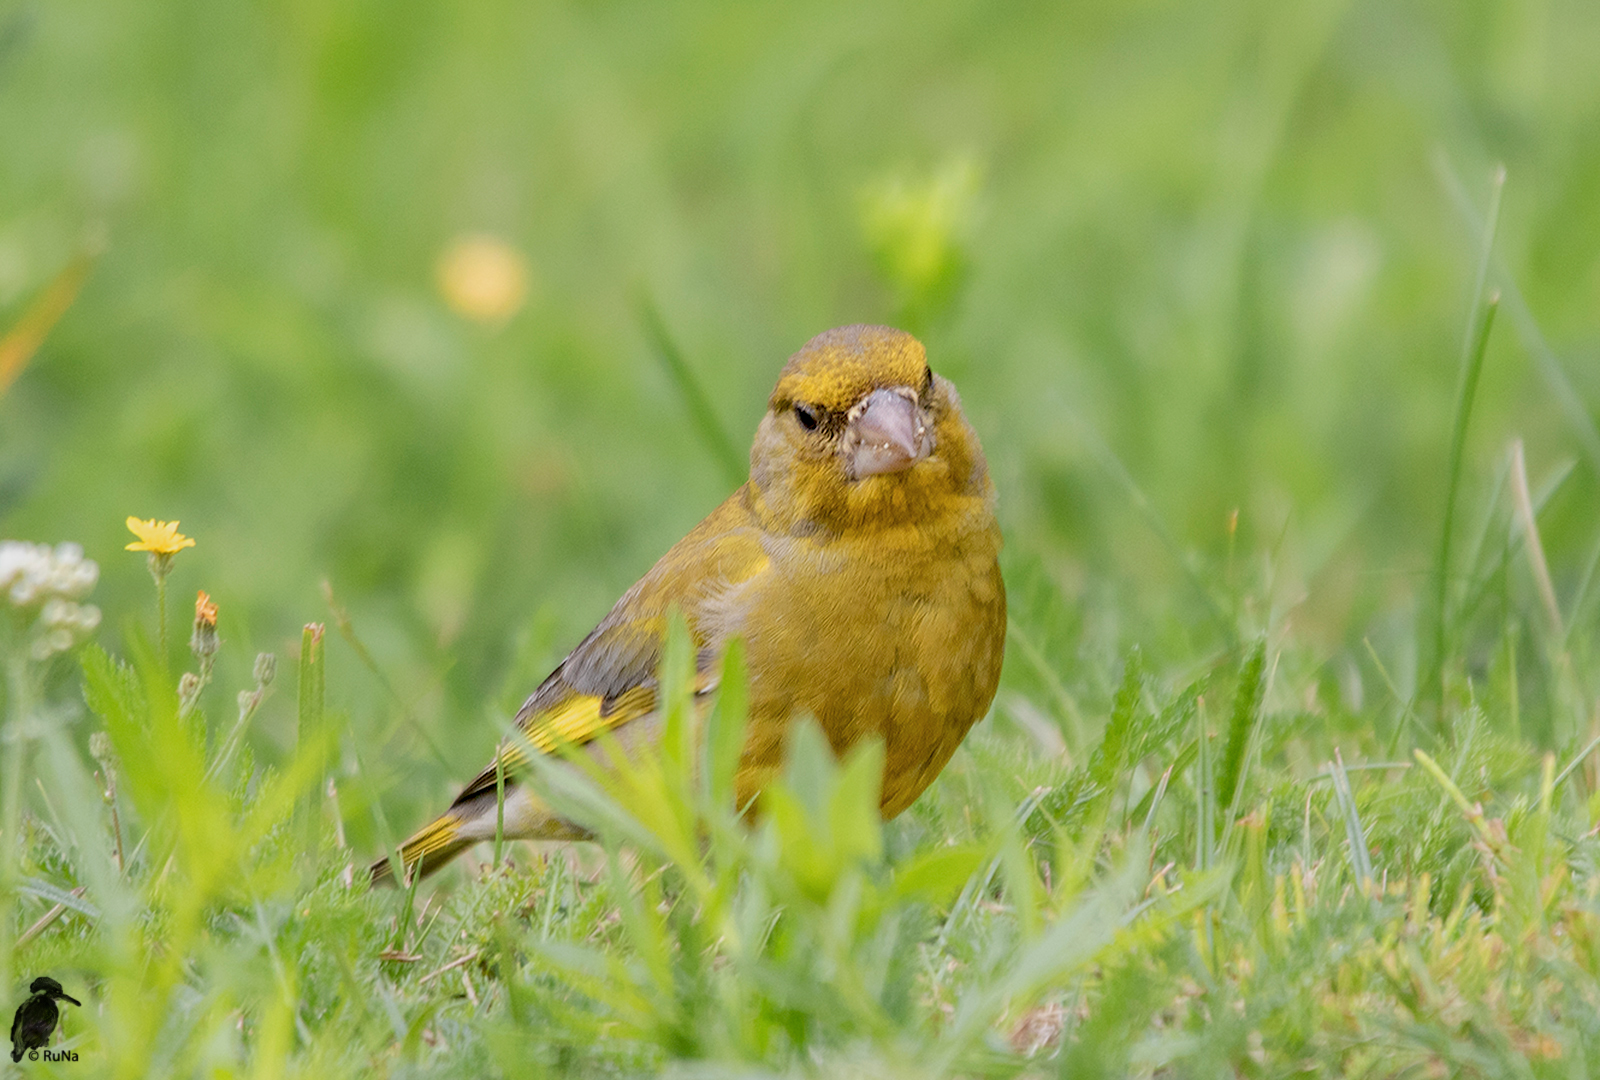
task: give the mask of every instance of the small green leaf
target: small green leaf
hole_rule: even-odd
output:
[[[93,904],[42,879],[30,877],[18,882],[18,889],[53,904],[57,904],[96,920],[101,917],[99,909]]]
[[[952,901],[984,863],[987,850],[979,845],[968,844],[941,848],[923,853],[894,873],[894,897],[901,899],[918,899],[941,906]]]
[[[880,809],[880,794],[883,771],[884,750],[882,741],[874,739],[853,749],[838,774],[835,788],[829,801],[829,829],[837,856],[841,863],[857,860],[874,861],[882,856],[882,819]]]
[[[707,808],[718,806],[732,806],[736,795],[737,770],[744,742],[748,710],[748,681],[742,640],[734,637],[724,648],[717,700],[707,720],[706,745]]]

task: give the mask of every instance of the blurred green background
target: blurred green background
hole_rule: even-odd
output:
[[[485,761],[501,720],[649,564],[732,487],[651,326],[650,310],[741,452],[783,359],[819,330],[853,321],[894,322],[916,331],[962,392],[997,476],[1017,623],[1087,707],[1110,687],[1114,656],[1135,641],[1168,667],[1204,663],[1241,626],[1295,633],[1324,664],[1329,702],[1378,694],[1366,638],[1407,689],[1417,664],[1412,615],[1439,539],[1450,428],[1479,238],[1497,163],[1507,171],[1493,279],[1506,289],[1467,440],[1462,532],[1483,513],[1513,437],[1523,437],[1535,491],[1560,478],[1539,520],[1558,587],[1569,596],[1595,545],[1600,339],[1600,10],[1591,0],[993,4],[472,3],[6,0],[0,7],[0,332],[17,323],[75,258],[96,253],[82,292],[0,400],[0,535],[40,541],[77,540],[102,566],[103,641],[154,602],[142,556],[122,552],[125,516],[177,518],[199,546],[179,557],[173,585],[178,626],[196,587],[213,593],[230,647],[212,712],[227,715],[254,649],[293,656],[301,623],[328,619],[326,579],[393,687],[392,695],[341,640],[331,649],[330,695],[365,740],[364,761],[406,825]],[[292,741],[292,690],[282,688],[255,733],[266,755]],[[1002,703],[1025,701],[1033,673],[1012,645]],[[1532,592],[1516,566],[1505,590]]]

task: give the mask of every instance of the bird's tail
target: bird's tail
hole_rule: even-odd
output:
[[[465,819],[453,809],[435,819],[404,842],[400,848],[400,860],[408,877],[426,876],[441,868],[476,840],[461,836]],[[374,862],[369,869],[373,886],[394,884],[393,868],[388,858]]]

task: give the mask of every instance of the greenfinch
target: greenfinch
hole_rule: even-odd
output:
[[[502,835],[507,838],[584,839],[588,834],[554,812],[518,774],[527,750],[555,754],[564,743],[598,754],[595,736],[608,730],[630,754],[660,737],[657,678],[669,610],[681,610],[697,649],[697,694],[713,690],[726,642],[743,639],[748,673],[748,721],[734,786],[740,806],[748,805],[781,769],[790,720],[808,714],[817,720],[837,754],[866,739],[881,738],[885,754],[879,807],[887,820],[908,807],[942,770],[972,725],[986,713],[996,691],[1005,641],[1006,599],[998,561],[1001,539],[994,512],[995,492],[978,439],[965,418],[955,386],[930,370],[922,343],[898,329],[859,325],[824,332],[803,346],[783,367],[750,450],[750,479],[665,554],[534,691],[515,718],[527,741],[512,745],[461,792],[449,809],[402,844],[398,856],[408,875],[431,873],[472,843]],[[391,877],[391,862],[383,859],[370,868],[375,883]],[[503,816],[498,812],[497,775],[503,779]]]

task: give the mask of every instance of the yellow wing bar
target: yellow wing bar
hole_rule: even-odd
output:
[[[495,762],[469,784],[456,799],[458,803],[495,788],[496,768],[501,767],[508,778],[528,765],[527,745],[544,754],[557,753],[562,745],[577,746],[590,742],[602,732],[612,730],[649,713],[656,705],[656,690],[654,686],[638,686],[608,701],[593,695],[574,695],[533,718],[524,729],[526,744],[521,740],[504,744]]]

